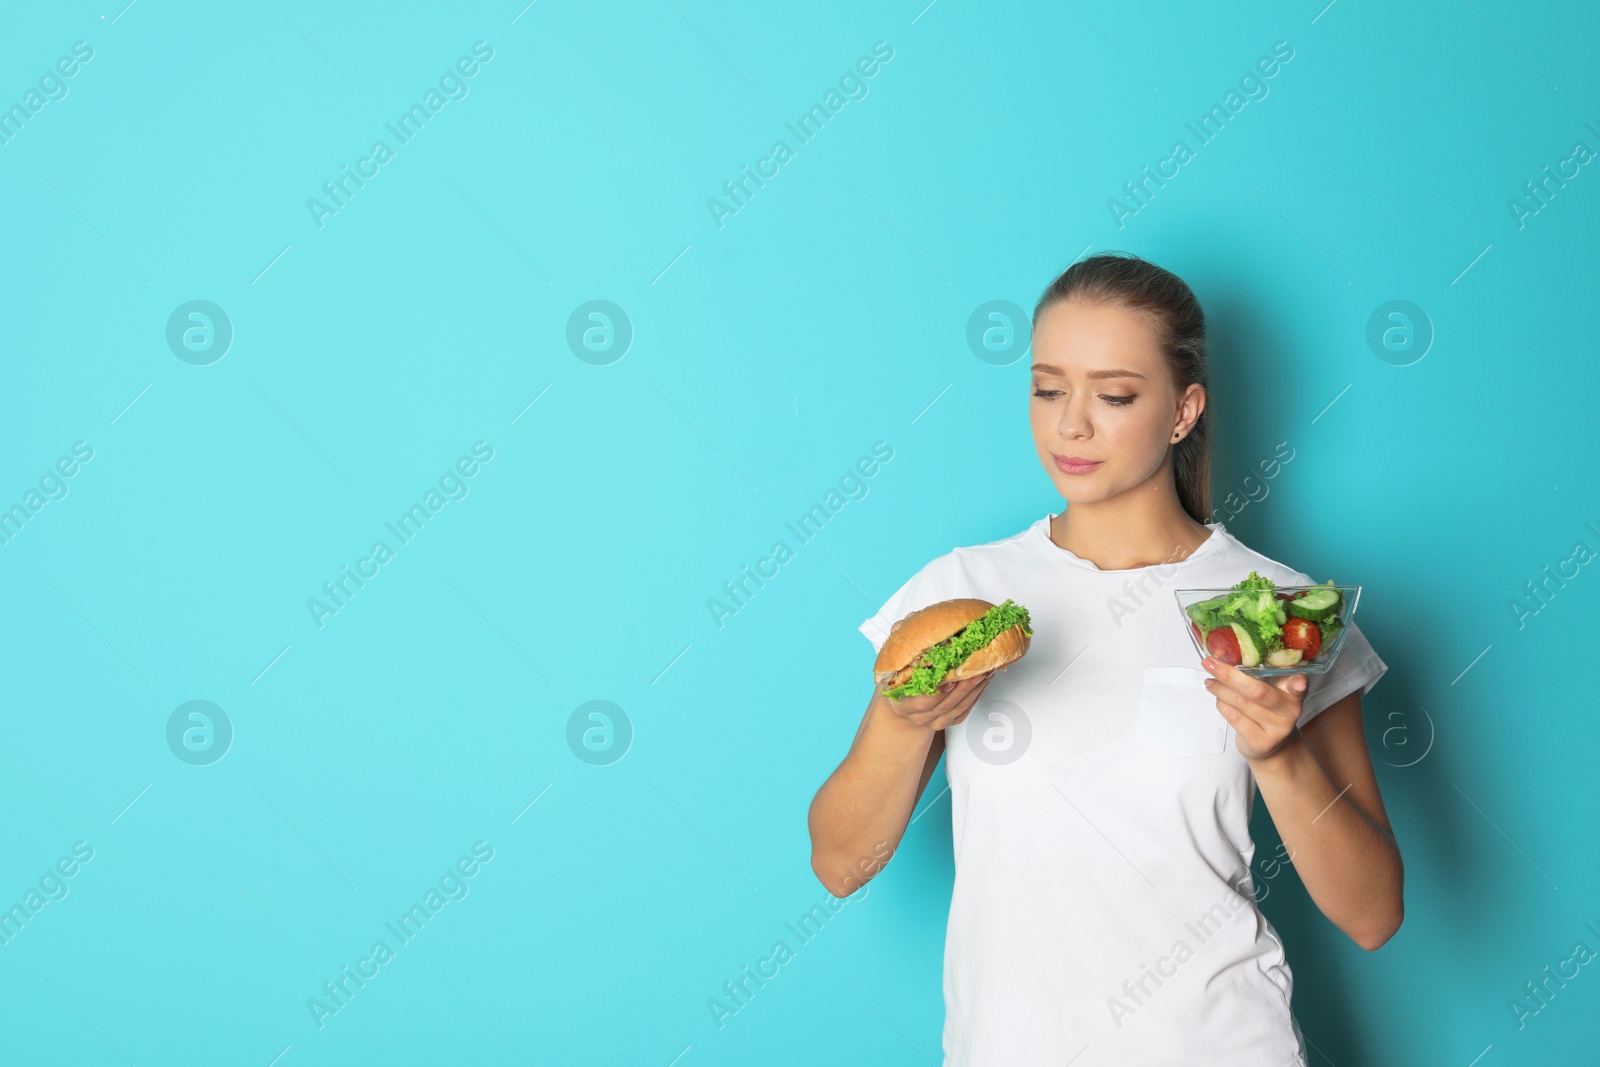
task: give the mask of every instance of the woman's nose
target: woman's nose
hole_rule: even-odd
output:
[[[1088,420],[1078,406],[1069,400],[1062,405],[1062,412],[1058,425],[1058,432],[1064,437],[1071,438],[1088,436],[1091,428]]]

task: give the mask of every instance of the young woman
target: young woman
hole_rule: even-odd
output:
[[[1363,949],[1377,950],[1402,923],[1402,865],[1366,748],[1360,699],[1388,668],[1353,624],[1331,672],[1258,679],[1211,657],[1197,661],[1172,590],[1231,586],[1253,570],[1279,584],[1313,584],[1311,577],[1251,550],[1210,519],[1204,316],[1190,288],[1173,274],[1135,257],[1109,253],[1074,264],[1046,290],[1034,313],[1030,425],[1039,460],[1068,507],[998,541],[956,549],[927,563],[860,628],[877,649],[896,620],[925,605],[953,597],[1012,598],[1030,609],[1034,634],[1028,656],[1005,670],[895,702],[875,690],[848,755],[818,792],[810,810],[813,870],[833,895],[854,893],[891,855],[942,754],[950,783],[955,869],[944,960],[945,1067],[1065,1066],[1282,1067],[1307,1063],[1302,1037],[1290,1009],[1292,977],[1280,938],[1258,909],[1248,819],[1259,788],[1294,867],[1319,909]]]

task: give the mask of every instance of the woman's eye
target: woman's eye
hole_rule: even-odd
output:
[[[1135,395],[1115,395],[1101,394],[1101,398],[1109,403],[1120,406],[1130,404],[1135,400]]]
[[[1045,390],[1041,388],[1036,388],[1033,392],[1033,396],[1049,399],[1054,399],[1063,395],[1061,390]]]

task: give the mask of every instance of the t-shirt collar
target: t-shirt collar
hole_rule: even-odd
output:
[[[1050,522],[1052,514],[1048,512],[1033,527],[1035,538],[1040,544],[1041,549],[1065,564],[1096,573],[1107,574],[1131,574],[1150,570],[1157,566],[1180,566],[1216,551],[1227,535],[1224,523],[1205,523],[1206,528],[1212,531],[1211,535],[1186,558],[1172,563],[1162,563],[1133,568],[1113,569],[1102,569],[1095,564],[1056,544],[1050,537]]]

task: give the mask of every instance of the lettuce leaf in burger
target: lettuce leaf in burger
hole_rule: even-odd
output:
[[[911,613],[893,625],[874,666],[875,677],[887,698],[898,700],[908,696],[934,693],[942,683],[974,677],[1017,661],[1027,652],[1032,634],[1028,610],[1008,599],[998,606],[974,597],[942,601]]]

